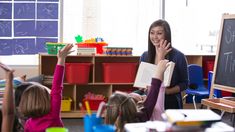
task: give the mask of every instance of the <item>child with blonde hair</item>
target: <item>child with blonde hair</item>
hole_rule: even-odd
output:
[[[20,101],[19,108],[19,112],[24,116],[28,118],[24,126],[24,131],[27,132],[37,131],[38,132],[44,132],[47,128],[52,127],[63,127],[63,124],[60,116],[60,112],[63,86],[65,60],[68,54],[72,52],[71,50],[73,46],[72,44],[67,44],[65,47],[60,50],[59,51],[57,55],[57,64],[55,68],[53,81],[52,86],[50,93],[49,92],[45,87],[46,86],[41,85],[38,83],[34,83],[27,88],[23,93]]]
[[[105,123],[108,124],[112,124],[116,126],[117,127],[117,131],[120,132],[124,131],[124,127],[125,123],[144,122],[150,120],[154,108],[158,98],[158,94],[160,90],[163,78],[163,74],[165,70],[168,65],[168,60],[160,60],[158,64],[156,70],[155,76],[156,77],[152,78],[151,87],[145,100],[143,103],[142,107],[138,107],[135,101],[136,99],[134,96],[126,93],[120,92],[116,92],[109,98],[106,110],[105,119]]]

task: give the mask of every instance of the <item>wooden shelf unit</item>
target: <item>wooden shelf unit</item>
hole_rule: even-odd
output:
[[[103,78],[103,70],[102,63],[110,63],[114,62],[118,63],[125,62],[137,62],[138,64],[140,56],[107,56],[103,55],[97,56],[84,56],[72,55],[67,57],[66,62],[71,63],[92,63],[92,67],[90,72],[89,81],[87,85],[79,85],[71,84],[64,82],[64,85],[63,96],[71,97],[73,101],[72,103],[72,107],[70,112],[62,112],[61,115],[64,118],[79,118],[83,117],[86,113],[87,112],[81,111],[80,112],[78,104],[82,101],[84,95],[88,92],[92,92],[96,94],[101,94],[107,96],[105,97],[109,97],[113,92],[117,90],[126,91],[135,90],[135,88],[133,88],[133,83],[104,83]],[[57,61],[57,57],[55,55],[41,54],[39,56],[39,74],[53,76],[54,69]],[[214,60],[216,56],[210,55],[186,55],[187,60],[189,64],[197,64],[203,66],[203,61],[206,60]],[[52,85],[47,83],[46,86],[51,87],[51,86]]]
[[[69,63],[92,63],[92,65],[90,71],[89,79],[88,84],[84,85],[70,84],[65,81],[64,82],[63,96],[70,97],[73,99],[72,104],[71,111],[67,112],[61,112],[62,119],[63,118],[79,118],[83,117],[86,113],[86,112],[80,110],[79,107],[79,102],[82,102],[82,100],[84,96],[87,92],[91,92],[97,94],[101,94],[105,96],[106,97],[110,97],[110,96],[113,92],[117,90],[126,91],[132,91],[136,89],[134,88],[133,87],[133,83],[104,83],[103,78],[103,68],[102,63],[116,63],[129,62],[127,63],[133,62],[138,63],[140,57],[138,56],[102,56],[104,55],[96,56],[85,56],[71,55],[67,57],[66,62]],[[53,76],[54,69],[57,61],[57,59],[56,55],[40,54],[39,57],[39,74],[42,74],[48,76]],[[43,85],[45,85],[49,87],[51,87],[51,83],[47,83]]]

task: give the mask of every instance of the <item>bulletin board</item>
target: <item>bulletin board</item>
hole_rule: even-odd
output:
[[[61,29],[62,25],[62,0],[0,0],[0,55],[14,55],[33,54],[37,54],[40,52],[46,52],[45,42],[56,42],[61,41],[62,31]]]

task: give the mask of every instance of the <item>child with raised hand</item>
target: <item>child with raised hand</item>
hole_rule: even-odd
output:
[[[151,87],[145,101],[143,103],[143,107],[138,107],[133,98],[129,94],[120,92],[116,92],[109,98],[106,111],[105,119],[105,123],[108,124],[112,124],[116,126],[117,127],[117,131],[121,131],[120,132],[124,131],[124,127],[125,123],[142,122],[148,121],[152,115],[152,113],[158,98],[158,94],[160,89],[161,83],[162,85],[163,75],[165,70],[168,65],[168,60],[160,60],[157,66],[156,73],[154,78],[152,78]]]
[[[13,88],[13,79],[14,75],[13,74],[14,70],[13,70],[4,64],[3,65],[0,61],[0,66],[5,72],[6,85],[3,99],[2,110],[2,124],[1,131],[4,132],[12,132],[13,130],[14,118],[15,114],[14,113],[15,107],[14,103]]]
[[[51,91],[49,95],[49,93],[45,86],[38,84],[40,83],[35,83],[29,86],[23,93],[20,101],[19,108],[19,112],[24,116],[29,118],[26,122],[24,126],[24,131],[27,132],[44,132],[47,128],[52,127],[63,127],[63,124],[60,115],[60,113],[62,94],[64,76],[64,72],[65,60],[68,54],[72,52],[71,50],[73,46],[72,44],[68,44],[58,52],[57,57],[58,60],[55,68],[53,81]]]

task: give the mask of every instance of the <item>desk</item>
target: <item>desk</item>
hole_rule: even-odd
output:
[[[139,123],[127,123],[124,127],[126,132],[143,132],[154,131],[152,132],[159,131],[191,131],[196,132],[198,131],[213,132],[217,131],[222,132],[234,132],[235,130],[234,128],[222,122],[217,122],[212,124],[211,127],[207,128],[202,128],[194,126],[192,127],[181,127],[173,126],[169,123],[160,121],[147,121],[149,122]]]
[[[227,112],[233,114],[232,122],[234,126],[235,124],[235,118],[234,120],[235,116],[235,98],[233,97],[228,97],[226,98],[218,98],[212,99],[214,98],[210,99],[202,99],[202,104],[209,107],[209,108],[218,109],[222,111],[223,112]]]

